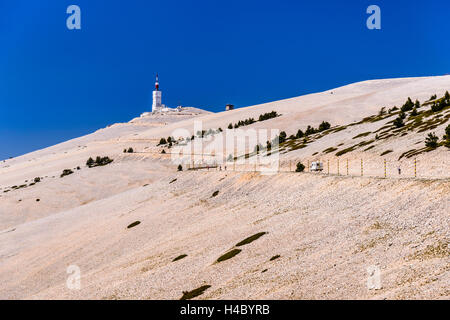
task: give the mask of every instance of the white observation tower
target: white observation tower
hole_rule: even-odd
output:
[[[152,108],[152,112],[161,112],[163,107],[161,103],[162,99],[162,93],[159,89],[159,84],[158,73],[156,76],[155,89],[153,92],[153,99]]]

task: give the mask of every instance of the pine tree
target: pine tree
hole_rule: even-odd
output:
[[[307,136],[311,134],[314,134],[315,133],[315,129],[312,127],[308,125],[308,126],[305,132],[305,136]]]
[[[417,108],[421,108],[419,107],[421,106],[419,100],[416,100],[414,105],[416,109]]]
[[[444,145],[449,148],[450,148],[450,125],[448,125],[445,130],[445,134],[443,138],[444,140]]]
[[[94,161],[91,156],[87,161],[86,164],[89,168],[90,167],[94,164]]]
[[[425,141],[425,145],[430,148],[436,148],[438,145],[437,140],[438,142],[438,137],[434,134],[436,133],[429,133]]]
[[[405,104],[401,107],[401,111],[405,112],[408,111],[412,110],[413,106],[414,108],[414,104],[411,99],[411,98],[408,97],[408,99]]]
[[[330,123],[323,121],[319,126],[319,131],[324,131],[330,128],[331,127]]]
[[[400,117],[396,118],[393,122],[393,125],[398,128],[402,127],[404,126],[403,119]]]

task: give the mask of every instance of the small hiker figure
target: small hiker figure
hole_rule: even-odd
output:
[[[401,169],[399,165],[398,168],[398,174],[401,175]]]

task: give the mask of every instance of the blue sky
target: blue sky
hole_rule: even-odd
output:
[[[159,73],[164,103],[170,106],[183,105],[200,107],[213,111],[223,110],[226,103],[232,103],[239,107],[321,91],[356,81],[378,78],[450,74],[450,26],[447,22],[450,2],[433,0],[423,1],[390,0],[358,1],[262,1],[201,1],[139,0],[133,1],[65,0],[0,0],[0,159],[22,154],[86,134],[116,122],[125,122],[151,108],[151,96],[155,72]],[[81,30],[68,30],[66,26],[66,8],[74,3],[81,8]],[[368,30],[366,8],[373,3],[381,8],[382,30]]]

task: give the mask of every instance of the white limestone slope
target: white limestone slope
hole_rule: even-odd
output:
[[[58,299],[178,299],[182,293],[207,284],[212,286],[199,298],[228,299],[246,298],[252,299],[403,298],[449,298],[449,257],[450,209],[449,150],[442,147],[418,157],[420,179],[400,178],[394,175],[399,156],[413,146],[421,145],[427,132],[414,132],[380,141],[371,151],[358,150],[345,156],[355,161],[353,177],[287,173],[270,176],[248,173],[216,171],[178,172],[169,155],[161,155],[156,143],[179,127],[194,132],[193,121],[202,120],[204,129],[214,129],[274,110],[282,116],[253,124],[247,128],[276,128],[291,134],[310,125],[317,127],[323,120],[335,125],[345,125],[377,113],[381,107],[401,106],[407,97],[424,101],[434,94],[441,96],[450,88],[450,76],[365,81],[319,93],[218,113],[205,113],[191,109],[192,113],[176,117],[164,115],[134,119],[127,123],[115,124],[94,133],[0,163],[0,299],[31,298]],[[324,136],[306,147],[281,155],[281,163],[285,165],[292,160],[336,159],[322,150],[331,147],[345,148],[370,137],[354,138],[358,134],[375,131],[386,122],[359,124],[342,131]],[[231,249],[241,240],[259,232],[268,232],[262,238],[239,248],[243,251],[228,261],[216,263],[217,258]],[[367,266],[380,266],[383,288],[376,291],[367,290]],[[81,290],[69,290],[66,285],[68,265],[78,265],[81,271]],[[366,175],[380,176],[380,163],[386,158],[390,166],[388,179],[358,177],[360,157],[367,161]],[[88,168],[84,165],[88,157],[109,156],[114,162],[104,167]],[[411,160],[401,159],[407,177],[411,177]],[[448,122],[432,130],[441,137]],[[60,178],[63,169],[73,169],[73,174]],[[171,261],[182,253],[188,255],[178,262]],[[139,226],[128,229],[128,224],[140,220]],[[42,177],[41,182],[29,186],[35,177]],[[122,153],[131,146],[137,153]],[[379,154],[389,149],[394,150],[385,156]],[[16,190],[10,187],[28,185]],[[270,261],[277,254],[280,258]]]

